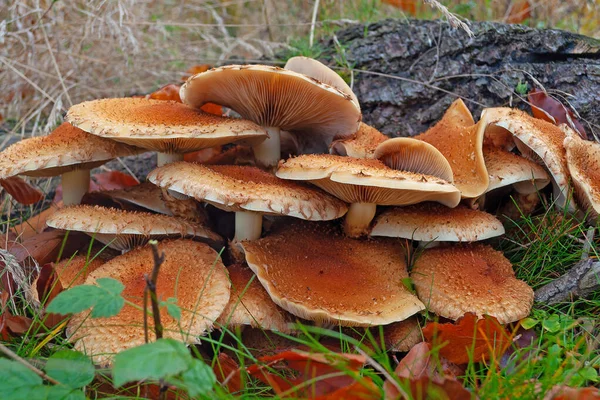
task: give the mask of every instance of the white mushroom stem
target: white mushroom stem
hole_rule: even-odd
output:
[[[90,184],[90,170],[86,169],[77,169],[62,174],[61,181],[62,179],[63,204],[66,206],[69,205],[77,205],[81,203],[81,200],[84,194],[88,192]]]
[[[245,240],[255,240],[260,238],[262,230],[262,214],[254,212],[242,211],[236,212],[235,219],[235,234],[234,241],[239,242]]]
[[[171,163],[184,160],[184,155],[180,153],[160,153],[160,151],[157,155],[157,166],[162,166]]]
[[[370,203],[352,203],[350,206],[345,218],[344,225],[344,231],[348,237],[358,237],[367,234],[371,223],[376,213],[376,204]]]
[[[267,127],[266,130],[269,136],[263,142],[253,147],[254,156],[258,164],[264,167],[272,167],[276,166],[280,158],[281,152],[281,148],[280,129],[277,127]]]

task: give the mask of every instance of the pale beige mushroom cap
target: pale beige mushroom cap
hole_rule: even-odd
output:
[[[584,210],[589,212],[592,219],[597,218],[600,213],[600,144],[590,141],[583,140],[576,132],[572,132],[564,139],[564,144],[568,166],[571,176],[577,199]]]
[[[263,239],[242,242],[248,264],[276,304],[298,317],[320,322],[333,322],[351,326],[364,326],[386,324],[404,320],[423,309],[424,305],[406,288],[403,282],[407,277],[404,249],[393,240],[381,239],[364,241],[346,238],[327,224],[298,221],[284,226]]]
[[[487,192],[506,186],[512,185],[517,192],[524,194],[534,193],[548,185],[552,179],[543,167],[536,163],[525,158],[496,147],[484,147],[484,158],[489,176],[489,184]]]
[[[519,320],[529,315],[533,302],[534,292],[524,281],[516,279],[511,263],[502,253],[487,245],[476,244],[472,245],[459,245],[451,247],[441,247],[425,250],[416,260],[410,274],[420,299],[426,304],[429,310],[440,316],[456,320],[469,311],[480,316],[486,314],[495,317],[503,324]]]
[[[460,99],[452,104],[440,121],[427,131],[415,137],[432,145],[438,149],[449,162],[453,172],[454,183],[461,192],[462,198],[475,198],[484,193],[488,186],[489,180],[482,152],[484,133],[488,124],[485,112],[477,124],[473,123],[472,115]]]
[[[103,265],[104,263],[103,259],[95,258],[89,259],[85,256],[76,256],[69,259],[65,259],[59,262],[53,264],[53,268],[56,273],[63,288],[67,288],[83,284],[85,281],[88,275]]]
[[[334,87],[302,74],[277,67],[260,65],[231,65],[212,69],[190,77],[181,88],[180,94],[183,102],[197,108],[209,101],[233,109],[243,117],[265,127],[276,127],[283,130],[332,138],[339,135],[351,135],[358,129],[361,118],[360,110],[349,95]]]
[[[450,207],[456,206],[460,200],[460,194],[457,188],[445,180],[436,177],[391,169],[378,160],[370,159],[361,159],[331,155],[321,154],[317,155],[303,155],[280,162],[276,175],[283,179],[308,181],[348,203],[372,203],[380,205],[409,205],[424,201],[435,201]]]
[[[205,241],[217,247],[222,243],[222,239],[219,235],[200,225],[179,218],[163,215],[141,212],[135,212],[97,206],[81,205],[65,207],[58,210],[47,219],[46,224],[50,227],[57,229],[79,231],[83,232],[115,249],[124,250],[144,244],[151,239],[161,239],[169,237],[194,238],[198,240]]]
[[[177,102],[139,98],[111,98],[84,102],[71,107],[66,117],[69,122],[87,132],[106,138],[164,153],[184,153],[228,143],[240,142],[255,144],[262,142],[267,136],[265,130],[251,121],[240,119],[224,117],[206,113]]]
[[[378,145],[372,157],[381,161],[390,168],[398,170],[405,171],[437,177],[452,183],[454,182],[452,167],[448,161],[440,151],[432,145],[426,142],[412,138],[392,138]]]
[[[333,86],[351,97],[356,106],[360,109],[360,105],[357,97],[349,86],[339,74],[317,60],[308,57],[300,56],[289,58],[283,69],[290,70],[313,78],[320,82]]]
[[[329,147],[329,153],[335,155],[347,156],[357,158],[372,158],[377,146],[388,139],[388,137],[369,125],[361,122],[359,129],[352,137],[334,140]]]
[[[288,313],[275,304],[261,285],[251,269],[246,266],[239,264],[234,264],[227,268],[232,286],[230,299],[225,309],[217,321],[217,324],[230,327],[247,325],[261,329],[278,331],[286,333],[290,332],[289,324],[291,319]]]
[[[91,135],[65,122],[47,136],[35,137],[22,140],[10,146],[0,153],[0,180],[20,174],[37,177],[46,177],[60,175],[67,172],[79,169],[92,169],[101,165],[114,158],[128,156],[140,153],[141,149]]]
[[[501,119],[505,117],[512,111],[512,108],[506,107],[496,107],[494,108],[487,108],[482,111],[482,118],[484,113],[485,113],[489,123],[485,130],[484,137],[484,146],[491,146],[510,151],[514,149],[516,145],[512,133],[506,129],[495,124]]]
[[[454,208],[450,208],[434,203],[421,203],[411,206],[389,208],[377,216],[371,232],[371,236],[381,236],[405,238],[426,242],[437,241],[470,242],[483,240],[503,235],[505,230],[501,222],[492,215],[485,212],[474,210],[461,205]]]
[[[183,162],[169,164],[155,169],[148,176],[148,180],[157,185],[211,204],[218,208],[228,211],[252,211],[265,214],[280,215],[285,215],[308,220],[329,220],[342,217],[347,211],[347,206],[341,201],[315,188],[283,180],[255,167],[245,166],[214,165],[210,166]]]
[[[164,253],[165,259],[160,268],[157,283],[157,297],[162,300],[176,297],[176,304],[181,310],[181,319],[177,321],[161,308],[161,322],[164,328],[164,337],[178,340],[188,343],[199,343],[198,336],[203,335],[212,328],[214,322],[224,310],[230,298],[230,284],[226,269],[215,251],[205,244],[187,240],[176,240],[158,243],[159,253]],[[72,316],[67,327],[68,340],[75,343],[74,348],[91,356],[95,362],[105,365],[110,363],[113,355],[123,350],[144,344],[143,311],[126,303],[120,313],[114,317],[93,319],[88,317],[89,311]],[[123,298],[143,308],[145,281],[144,276],[151,273],[154,263],[151,248],[146,246],[117,257],[106,263],[88,276],[85,284],[95,284],[97,279],[107,277],[120,280],[124,285]],[[151,341],[155,341],[153,323],[153,319],[149,317],[149,336]]]

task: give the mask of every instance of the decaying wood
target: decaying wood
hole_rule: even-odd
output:
[[[594,292],[600,290],[600,261],[589,258],[579,262],[565,274],[553,281],[538,289],[535,293],[535,301],[547,304],[553,304],[568,300],[574,297],[586,297],[590,295]]]

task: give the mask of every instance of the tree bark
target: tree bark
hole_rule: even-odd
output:
[[[330,66],[354,68],[354,90],[361,103],[364,121],[391,136],[410,136],[423,132],[440,118],[448,106],[458,97],[462,97],[477,119],[483,107],[498,106],[513,106],[529,110],[528,106],[516,91],[518,85],[528,84],[528,90],[542,86],[565,103],[565,98],[580,115],[586,131],[600,133],[600,40],[559,30],[534,29],[523,26],[484,22],[470,24],[476,36],[469,38],[465,31],[453,29],[443,21],[386,20],[367,25],[353,25],[336,33],[337,45],[333,39],[323,43],[325,50],[320,58]]]

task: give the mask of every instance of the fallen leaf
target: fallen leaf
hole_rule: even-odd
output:
[[[439,380],[424,376],[418,379],[409,380],[411,396],[411,399],[416,400],[436,399],[437,400],[470,400],[474,398],[473,394],[463,387],[461,383],[454,379],[443,379]]]
[[[398,8],[414,16],[417,12],[417,0],[382,0],[383,3],[390,5],[396,8]]]
[[[557,125],[562,124],[566,124],[578,133],[584,139],[588,139],[588,137],[584,127],[577,119],[573,111],[564,106],[561,102],[550,96],[545,91],[534,89],[528,93],[528,100],[531,106],[533,117],[541,119],[553,123]]]
[[[95,182],[98,188],[97,191],[103,191],[120,189],[124,189],[128,187],[139,185],[139,181],[134,177],[129,174],[124,173],[119,171],[110,171],[93,175],[92,178]]]
[[[46,227],[46,222],[47,218],[51,215],[58,209],[63,206],[62,200],[52,204],[51,204],[49,208],[31,217],[25,221],[20,224],[16,225],[11,228],[19,238],[22,241],[30,238],[42,232]]]
[[[27,332],[30,328],[33,322],[32,319],[24,316],[16,316],[11,314],[8,308],[7,304],[9,297],[9,293],[5,291],[0,293],[0,338],[5,341],[9,340],[11,335],[21,335]]]
[[[191,67],[187,70],[185,75],[183,75],[181,79],[182,81],[186,81],[189,77],[195,75],[199,73],[205,72],[213,67],[210,66],[212,65],[206,64],[198,64],[200,65],[195,65]]]
[[[374,400],[381,399],[381,389],[368,377],[364,377],[350,385],[339,389],[327,395],[315,397],[314,400]]]
[[[600,389],[593,387],[577,388],[573,388],[561,385],[555,387],[551,390],[544,396],[544,400],[600,400]]]
[[[207,113],[212,114],[219,116],[223,116],[224,112],[223,107],[219,105],[212,103],[207,103],[200,107],[201,110]]]
[[[472,359],[474,363],[493,358],[498,360],[511,343],[511,336],[495,318],[487,315],[480,319],[473,313],[467,313],[454,324],[450,323],[441,324],[436,322],[430,322],[423,329],[423,335],[426,341],[434,347],[440,347],[439,355],[456,364],[466,364]]]
[[[43,199],[43,193],[26,182],[22,179],[16,176],[4,179],[0,179],[0,185],[18,202],[25,205],[31,205]]]
[[[204,164],[215,157],[222,153],[222,146],[217,146],[208,148],[184,154],[184,161],[197,163]]]
[[[523,22],[531,17],[531,6],[528,0],[519,0],[511,2],[509,12],[505,22],[512,24],[518,24]]]
[[[168,84],[153,92],[146,97],[150,99],[161,100],[166,100],[175,101],[181,103],[182,101],[179,94],[180,89],[179,85],[172,84]]]
[[[52,263],[47,263],[42,266],[38,275],[34,278],[32,286],[35,288],[36,292],[34,296],[41,304],[49,304],[63,289],[62,285],[53,267]]]
[[[230,393],[235,393],[240,391],[244,387],[240,369],[236,361],[225,353],[219,353],[217,360],[213,367],[213,372],[214,372],[218,382],[225,385]]]

